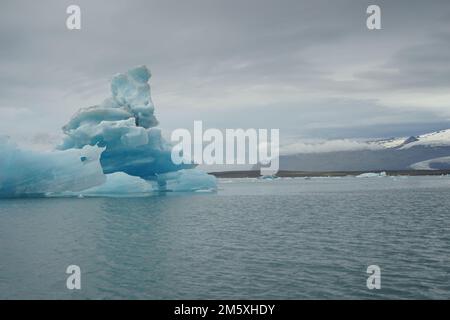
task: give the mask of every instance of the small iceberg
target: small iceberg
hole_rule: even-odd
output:
[[[264,175],[259,177],[258,178],[258,179],[265,180],[270,180],[268,181],[279,179],[279,177],[275,175]]]
[[[383,177],[387,177],[387,173],[383,171],[384,172],[376,173],[364,173],[356,176],[356,178],[372,178]]]
[[[190,169],[188,170],[184,169],[177,171],[158,175],[157,180],[159,187],[160,191],[185,192],[213,192],[217,190],[217,180],[214,176],[210,175],[205,172],[198,169]]]
[[[158,188],[154,184],[141,178],[137,177],[130,176],[122,172],[119,172],[106,175],[106,181],[101,185],[80,192],[78,196],[87,196],[91,197],[102,196],[113,196],[117,195],[126,196],[132,196],[147,195],[153,193]]]
[[[66,192],[75,192],[84,190],[104,183],[106,179],[99,161],[103,148],[86,145],[79,149],[71,149],[63,151],[55,151],[41,152],[30,150],[25,150],[19,147],[8,139],[0,137],[0,197],[43,196],[49,193]]]

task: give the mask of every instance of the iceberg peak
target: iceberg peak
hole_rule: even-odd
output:
[[[162,138],[161,131],[157,128],[158,122],[154,114],[154,107],[148,82],[151,77],[150,71],[144,66],[140,66],[123,73],[116,74],[111,81],[111,96],[102,103],[98,105],[80,109],[62,129],[66,135],[59,149],[64,150],[72,148],[81,148],[87,145],[96,145],[106,148],[101,157],[101,163],[105,173],[123,172],[129,175],[136,176],[148,180],[155,180],[157,174],[191,168],[195,165],[175,165],[171,160],[171,145]]]

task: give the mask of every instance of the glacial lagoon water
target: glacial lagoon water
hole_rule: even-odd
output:
[[[169,194],[131,198],[52,198],[0,199],[0,299],[307,299],[327,298],[336,299],[450,298],[450,177],[437,177],[329,178],[260,180],[254,179],[220,179],[218,192],[211,194]],[[73,264],[81,267],[81,290],[67,290],[66,285],[66,267]],[[381,269],[381,290],[368,290],[366,284],[368,265],[378,265]]]

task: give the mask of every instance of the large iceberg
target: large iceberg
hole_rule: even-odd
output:
[[[195,164],[174,164],[171,159],[172,145],[163,138],[156,119],[148,81],[152,75],[144,65],[130,70],[124,74],[118,74],[112,79],[111,86],[112,95],[100,104],[79,110],[63,128],[64,136],[63,142],[52,152],[40,153],[21,150],[5,140],[0,140],[0,196],[18,196],[30,194],[64,194],[82,191],[80,194],[124,193],[126,185],[126,193],[157,191],[185,191],[216,190],[216,178],[194,168]],[[24,170],[17,170],[18,163]]]
[[[114,77],[111,83],[112,97],[105,100],[102,104],[79,110],[63,128],[66,137],[59,149],[63,150],[75,148],[81,148],[87,145],[95,145],[106,148],[101,157],[101,163],[105,173],[123,172],[133,176],[137,176],[146,179],[155,179],[157,174],[184,169],[193,168],[193,165],[175,165],[171,160],[171,154],[172,146],[161,137],[161,131],[154,127],[159,123],[154,115],[154,108],[151,98],[148,81],[151,75],[145,65],[131,70],[124,74],[119,74]]]

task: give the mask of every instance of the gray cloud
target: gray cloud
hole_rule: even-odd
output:
[[[412,135],[442,128],[450,118],[447,89],[449,84],[450,3],[446,1],[376,1],[382,8],[382,31],[368,31],[365,26],[365,9],[372,1],[343,0],[339,1],[261,0],[227,1],[212,0],[168,1],[129,1],[48,0],[42,1],[4,0],[0,13],[0,114],[0,134],[6,133],[19,138],[34,134],[41,138],[59,134],[59,129],[79,107],[96,104],[109,95],[108,82],[112,75],[135,65],[146,64],[153,72],[151,83],[157,114],[163,128],[192,127],[192,120],[203,120],[212,127],[280,127],[283,137],[305,137],[333,138],[379,136],[387,137],[410,130]],[[82,31],[68,31],[65,27],[65,7],[74,3],[80,5],[82,12]]]
[[[377,70],[372,70],[358,74],[361,79],[370,81],[382,88],[417,90],[448,90],[450,83],[450,54],[450,27],[448,33],[440,34],[424,43],[411,46],[400,50],[394,55],[383,65]]]

